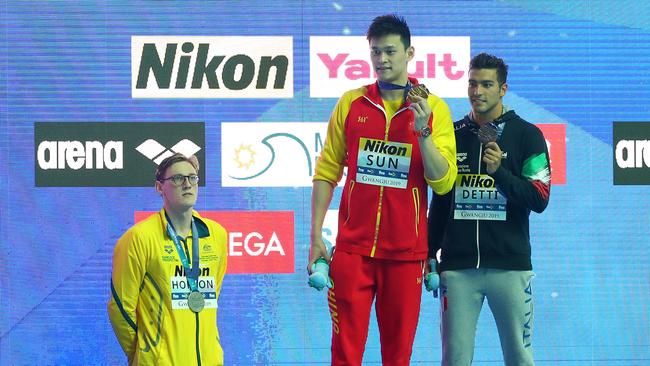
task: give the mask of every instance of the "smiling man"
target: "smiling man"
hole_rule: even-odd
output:
[[[332,319],[332,365],[361,365],[367,336],[371,306],[374,300],[380,334],[382,365],[409,365],[419,315],[423,273],[427,257],[427,236],[426,213],[428,185],[437,194],[444,194],[452,188],[456,175],[454,134],[449,109],[443,100],[426,92],[420,94],[409,91],[417,90],[418,80],[408,77],[407,66],[415,51],[410,42],[410,31],[404,19],[393,15],[384,15],[374,19],[367,32],[372,64],[377,75],[377,82],[345,93],[338,102],[330,118],[326,140],[313,177],[311,243],[308,267],[321,257],[330,260],[322,238],[323,221],[330,204],[334,188],[342,176],[343,168],[347,167],[347,176],[340,204],[336,251],[331,261],[330,274],[333,285],[328,294],[328,302]]]
[[[114,251],[111,284],[112,295],[108,305],[108,314],[116,336],[131,365],[223,365],[223,354],[216,325],[217,313],[217,302],[226,269],[227,235],[223,227],[215,222],[202,217],[193,209],[198,196],[199,166],[196,157],[188,158],[181,154],[175,154],[163,160],[157,168],[155,187],[163,200],[163,209],[130,228],[118,241]]]

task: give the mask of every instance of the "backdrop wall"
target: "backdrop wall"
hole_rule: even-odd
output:
[[[542,215],[531,214],[535,302],[534,354],[539,365],[650,365],[650,206],[648,200],[650,177],[650,129],[650,99],[650,6],[633,1],[264,1],[5,1],[1,4],[0,63],[0,193],[0,364],[102,365],[126,363],[106,316],[112,252],[116,239],[134,223],[136,212],[158,210],[162,204],[152,185],[156,163],[174,151],[197,153],[202,166],[198,209],[223,220],[230,232],[230,266],[219,301],[219,326],[227,365],[328,365],[331,327],[325,294],[307,287],[305,270],[309,239],[311,176],[324,139],[328,117],[341,91],[371,82],[365,30],[374,16],[395,11],[404,16],[411,27],[416,56],[409,69],[449,103],[455,121],[468,112],[466,68],[470,57],[484,50],[504,58],[510,67],[507,105],[529,121],[542,127],[552,152],[553,184],[550,205]],[[440,361],[439,303],[425,292],[413,356],[413,364],[434,364]],[[487,306],[479,319],[475,365],[501,364],[502,360],[497,332]],[[373,316],[364,364],[380,364],[379,339]],[[340,192],[337,188],[324,231],[333,242]]]

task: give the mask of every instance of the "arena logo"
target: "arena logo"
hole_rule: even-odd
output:
[[[78,170],[82,168],[89,169],[106,169],[110,170],[123,169],[123,141],[107,141],[105,145],[95,139],[94,141],[43,141],[38,144],[36,153],[38,165],[42,170],[57,169],[67,169]]]
[[[328,124],[324,122],[284,122],[266,123],[244,122],[223,122],[221,126],[221,164],[222,186],[229,187],[311,187],[316,163],[324,144]]]
[[[173,155],[175,153],[180,153],[188,157],[194,155],[202,149],[192,141],[184,138],[169,149],[162,145],[157,141],[153,139],[148,139],[136,147],[136,150],[151,160],[157,165],[158,165],[166,158]]]
[[[368,42],[365,37],[312,36],[310,40],[310,94],[311,98],[322,97],[339,98],[345,91],[372,83],[376,80],[376,75],[370,61],[370,54]],[[432,93],[440,97],[455,98],[466,97],[467,79],[466,69],[470,59],[470,37],[435,37],[420,36],[412,38],[412,44],[415,49],[414,59],[408,64],[409,75],[418,78],[419,82],[425,84]]]
[[[200,211],[201,216],[215,221],[222,225],[228,233],[228,260],[227,273],[232,274],[277,273],[294,273],[294,213],[290,211]],[[135,213],[135,221],[138,222],[155,213],[139,211]]]
[[[563,185],[567,183],[566,172],[567,167],[566,144],[566,124],[535,124],[542,132],[546,141],[549,154],[551,170],[551,183],[554,185]]]
[[[63,122],[43,123],[36,122],[34,127],[35,165],[35,181],[37,187],[73,187],[96,186],[112,187],[125,186],[138,186],[151,187],[153,183],[155,168],[166,157],[178,151],[187,156],[196,155],[200,162],[204,162],[204,123],[67,123]],[[204,173],[200,170],[199,175],[203,177]],[[199,184],[205,185],[202,178]]]
[[[131,36],[132,78],[132,98],[293,98],[293,60],[292,37],[240,36],[229,37],[205,36]]]
[[[613,157],[613,185],[650,185],[650,122],[613,122],[613,142],[614,146]]]

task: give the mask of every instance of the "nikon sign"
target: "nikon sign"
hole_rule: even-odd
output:
[[[57,123],[37,123],[34,128],[35,145],[35,183],[37,187],[86,187],[93,186],[116,187],[153,187],[156,167],[163,159],[175,153],[181,153],[187,156],[196,155],[201,165],[204,165],[204,123]],[[200,185],[205,185],[204,170],[200,170]]]
[[[132,98],[293,98],[293,60],[292,37],[283,36],[279,37],[257,36],[253,37],[237,36],[230,37],[184,36],[132,36],[131,43],[132,77]]]

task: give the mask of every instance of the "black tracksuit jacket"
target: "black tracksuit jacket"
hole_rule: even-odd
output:
[[[438,271],[474,268],[490,268],[510,270],[532,270],[529,234],[529,215],[531,210],[540,213],[547,207],[550,194],[550,169],[547,145],[541,131],[535,126],[525,121],[512,110],[505,113],[493,122],[500,131],[497,143],[502,151],[501,165],[493,174],[487,175],[486,166],[481,160],[484,148],[477,136],[478,126],[468,116],[454,123],[457,148],[458,177],[453,190],[442,196],[434,195],[430,205],[428,224],[429,257],[435,257],[437,250],[442,249]],[[505,200],[505,221],[463,218],[463,208],[468,209],[462,198],[473,194],[501,196],[501,203]],[[478,213],[485,206],[483,202],[472,206]],[[496,185],[496,190],[483,189]]]

